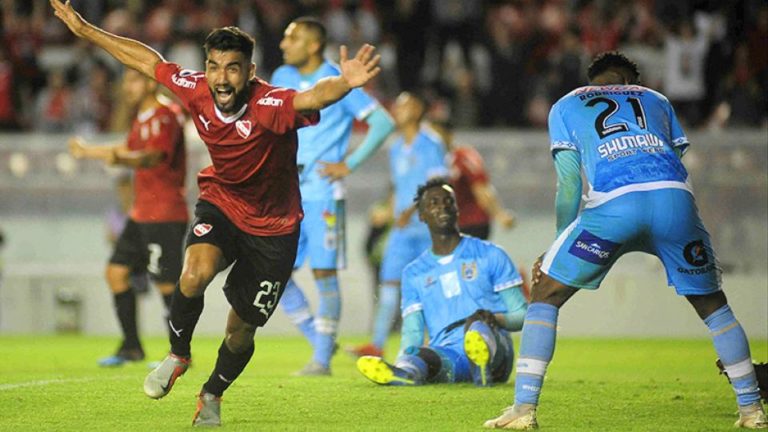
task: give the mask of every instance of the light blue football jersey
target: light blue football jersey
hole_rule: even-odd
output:
[[[427,182],[430,178],[447,175],[446,156],[444,144],[433,132],[422,128],[416,136],[410,145],[406,145],[402,136],[398,137],[390,149],[390,169],[394,190],[394,204],[395,215],[398,215],[411,206],[419,186]],[[414,213],[412,223],[418,222],[418,216]]]
[[[653,90],[637,85],[582,86],[563,97],[552,107],[549,117],[550,146],[553,153],[562,149],[579,151],[582,168],[588,182],[587,207],[593,207],[613,198],[632,191],[671,188],[690,189],[687,183],[688,173],[672,148],[677,148],[684,153],[689,143],[675,115],[673,108],[665,96]]]
[[[507,307],[498,292],[507,289],[517,289],[524,282],[508,255],[498,246],[492,243],[469,236],[463,237],[451,256],[436,256],[429,249],[423,253],[403,270],[401,311],[403,316],[418,311],[423,312],[431,346],[444,346],[460,343],[463,338],[463,326],[459,326],[446,333],[446,327],[467,317],[480,308],[496,313],[506,313]],[[524,304],[524,297],[520,295],[521,308]]]
[[[347,152],[354,119],[362,120],[378,107],[378,102],[361,89],[357,88],[349,92],[344,98],[320,111],[320,122],[315,126],[299,129],[298,134],[298,146],[297,163],[302,169],[300,176],[300,189],[303,200],[323,200],[331,198],[339,199],[343,197],[342,192],[325,178],[319,175],[318,170],[321,168],[317,161],[338,162],[343,160]],[[295,66],[283,65],[274,71],[271,82],[272,85],[300,90],[306,90],[322,78],[341,75],[337,64],[326,61],[311,75],[302,75]]]

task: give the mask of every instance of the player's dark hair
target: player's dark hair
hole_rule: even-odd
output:
[[[327,31],[325,27],[322,22],[318,19],[314,17],[308,16],[304,16],[296,19],[291,22],[295,24],[303,26],[304,27],[311,32],[315,34],[317,40],[320,45],[320,54],[322,54],[325,49],[327,41]]]
[[[247,61],[250,62],[253,54],[255,40],[249,35],[235,26],[229,26],[215,29],[209,33],[204,42],[204,47],[206,55],[212,50],[227,51],[235,51],[243,53]]]
[[[622,53],[618,51],[610,51],[599,54],[590,65],[587,72],[588,78],[591,82],[597,76],[607,71],[612,69],[621,71],[631,84],[639,83],[640,79],[640,75],[637,64],[629,59]]]
[[[447,177],[436,177],[429,180],[424,184],[420,185],[414,198],[415,203],[419,204],[421,199],[427,191],[433,188],[447,186],[453,190],[453,187],[449,181]]]

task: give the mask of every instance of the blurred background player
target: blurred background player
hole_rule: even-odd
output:
[[[382,356],[384,345],[391,329],[393,320],[397,312],[402,271],[405,266],[430,246],[429,229],[418,220],[412,198],[416,193],[418,186],[426,182],[429,178],[448,175],[445,163],[445,149],[440,139],[429,129],[423,128],[421,122],[427,109],[425,101],[413,93],[403,92],[396,99],[393,109],[394,119],[400,135],[390,148],[390,170],[393,189],[390,200],[395,216],[396,225],[389,234],[380,273],[381,285],[373,331],[372,343],[349,349],[350,354],[360,356],[367,355]]]
[[[106,237],[111,248],[114,248],[130,217],[130,214],[134,199],[133,177],[131,171],[127,171],[119,173],[115,180],[115,196],[116,202],[107,210],[105,215],[106,231]],[[142,268],[132,269],[129,283],[133,291],[137,294],[146,294],[149,290],[149,279],[146,271],[146,267]]]
[[[544,377],[554,352],[559,309],[580,289],[596,289],[618,258],[628,252],[638,251],[657,255],[665,267],[669,285],[688,300],[709,329],[716,350],[730,379],[739,406],[739,418],[734,426],[755,429],[768,428],[768,423],[762,406],[746,334],[732,312],[721,287],[721,271],[706,230],[701,221],[681,158],[690,145],[667,98],[656,91],[640,86],[637,65],[618,52],[607,52],[598,56],[588,68],[589,86],[576,89],[559,100],[549,113],[549,133],[558,181],[556,199],[557,239],[535,265],[532,298],[525,320],[516,372],[514,402],[502,415],[485,423],[485,427],[527,430],[538,426],[536,413]],[[589,186],[584,210],[579,212],[583,171]]]
[[[454,189],[459,210],[459,228],[462,233],[470,235],[480,239],[487,240],[491,234],[491,220],[493,219],[505,229],[512,229],[515,224],[515,216],[509,211],[505,209],[499,199],[495,189],[491,183],[482,157],[478,151],[470,145],[455,145],[453,126],[451,122],[446,120],[438,121],[431,121],[431,125],[442,138],[448,152],[448,164],[451,183]]]
[[[321,110],[320,123],[313,127],[300,129],[298,133],[299,144],[297,162],[300,168],[300,188],[304,213],[295,266],[298,270],[307,258],[320,296],[316,316],[312,315],[304,293],[292,277],[285,288],[281,302],[285,311],[313,346],[313,359],[296,375],[330,375],[330,359],[335,350],[338,325],[341,311],[341,301],[337,270],[346,267],[345,189],[341,180],[352,172],[377,150],[394,129],[394,123],[384,108],[362,89],[354,89],[337,103]],[[280,46],[285,64],[274,71],[271,84],[303,91],[324,77],[340,75],[339,67],[323,57],[326,44],[326,30],[322,23],[314,18],[304,17],[294,20],[286,29]],[[367,134],[361,145],[346,157],[354,120],[365,121],[369,127]]]
[[[508,332],[522,329],[527,303],[520,288],[523,281],[507,254],[497,245],[460,233],[457,223],[459,212],[453,190],[446,179],[436,178],[419,187],[415,200],[420,220],[428,226],[432,245],[403,270],[401,312],[403,316],[400,354],[393,366],[377,356],[364,356],[357,360],[358,370],[375,384],[416,385],[428,383],[472,381],[483,386],[506,382],[512,370],[514,355],[512,340]],[[424,347],[425,328],[430,343]]]
[[[136,110],[136,116],[125,143],[110,145],[86,146],[81,138],[70,138],[69,147],[73,157],[100,160],[109,165],[127,166],[135,170],[133,201],[128,219],[117,240],[106,270],[106,279],[113,294],[116,312],[123,335],[123,340],[115,355],[98,360],[101,366],[118,366],[127,361],[138,361],[144,359],[144,352],[138,336],[136,294],[130,275],[145,268],[162,295],[165,306],[169,307],[175,284],[181,272],[181,254],[188,217],[185,193],[186,159],[181,110],[179,106],[158,95],[156,82],[131,69],[126,69],[123,79],[123,92],[126,102]]]

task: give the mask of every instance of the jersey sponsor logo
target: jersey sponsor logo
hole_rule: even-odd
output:
[[[257,100],[257,105],[279,107],[283,105],[283,100],[267,96],[268,97],[264,97]]]
[[[204,74],[194,71],[185,69],[178,72],[172,75],[171,78],[172,82],[177,86],[190,89],[195,89],[197,84],[197,80]]]
[[[453,270],[452,272],[441,274],[439,278],[444,297],[448,299],[456,296],[460,294],[461,290],[459,281],[457,273]]]
[[[703,240],[695,240],[686,245],[683,250],[683,257],[687,263],[695,267],[696,268],[688,269],[681,267],[676,268],[678,272],[688,275],[698,275],[707,273],[713,271],[716,267],[715,263],[711,263],[704,244]]]
[[[461,266],[461,274],[463,279],[467,281],[472,281],[476,279],[478,274],[476,262],[473,261],[468,263],[464,261]]]
[[[248,138],[252,130],[252,124],[250,120],[238,120],[235,124],[236,129],[238,134],[244,139]]]
[[[613,139],[601,145],[597,149],[601,157],[611,161],[620,158],[633,155],[640,151],[647,153],[657,153],[665,151],[665,142],[657,136],[649,133],[649,134],[624,136]]]
[[[213,227],[211,224],[202,223],[198,223],[193,229],[193,231],[196,236],[201,237],[205,235],[211,231]]]
[[[569,253],[588,262],[599,265],[606,265],[620,245],[619,244],[599,237],[584,229],[575,240],[569,249]]]

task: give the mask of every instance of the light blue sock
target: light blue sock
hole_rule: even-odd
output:
[[[337,276],[332,276],[325,278],[315,280],[319,291],[319,302],[317,316],[314,321],[316,334],[315,339],[314,361],[328,368],[334,350],[341,308],[341,302]]]
[[[726,304],[704,319],[712,337],[715,349],[723,364],[736,394],[738,406],[745,406],[755,404],[760,400],[758,387],[747,338],[745,332],[735,317],[730,307]]]
[[[372,342],[377,348],[382,349],[391,330],[392,324],[398,310],[399,295],[400,289],[397,284],[384,282],[381,286],[378,307],[374,323],[373,334],[373,338]]]
[[[302,291],[291,278],[286,285],[280,303],[286,313],[291,320],[301,331],[307,340],[311,343],[314,348],[315,344],[316,334],[314,320],[307,301]]]
[[[530,404],[537,405],[547,367],[553,356],[556,338],[556,328],[559,308],[545,303],[533,303],[528,307],[522,332],[519,356],[516,365],[515,392],[515,404]]]

